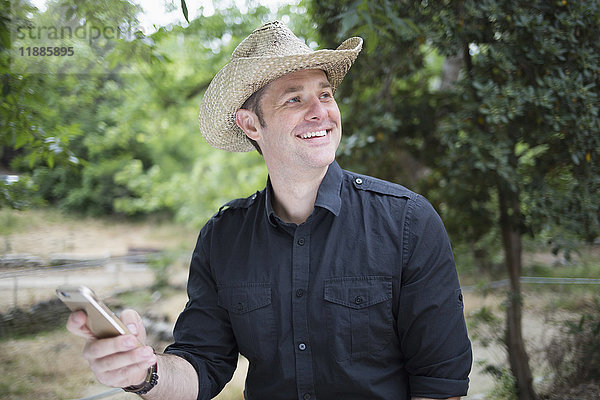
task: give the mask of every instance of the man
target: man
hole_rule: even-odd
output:
[[[161,355],[155,355],[150,347],[137,345],[133,335],[97,340],[88,333],[83,313],[73,313],[67,325],[72,332],[89,338],[84,353],[100,382],[142,394],[149,399],[207,399],[216,395],[231,378],[239,352],[250,361],[245,391],[246,399],[377,399],[456,398],[466,394],[472,356],[464,322],[462,298],[450,245],[439,217],[424,198],[398,185],[341,170],[334,158],[342,134],[341,117],[333,93],[361,50],[361,38],[349,38],[336,50],[312,51],[283,24],[275,21],[257,29],[237,47],[230,62],[214,77],[202,101],[199,118],[202,134],[212,146],[230,151],[249,151],[255,147],[262,153],[269,172],[266,188],[246,199],[233,200],[205,224],[192,257],[188,286],[189,300],[174,329],[175,342]],[[142,344],[145,340],[144,329],[138,314],[128,309],[121,317]]]

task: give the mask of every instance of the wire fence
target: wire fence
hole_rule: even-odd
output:
[[[562,278],[540,277],[528,277],[527,276],[519,278],[522,284],[541,284],[564,285],[600,285],[600,279],[592,278]],[[461,287],[463,292],[473,292],[479,290],[497,289],[509,286],[509,279],[505,279],[482,284]]]
[[[132,254],[84,259],[69,259],[68,256],[51,260],[43,260],[32,257],[24,257],[20,259],[5,259],[0,260],[5,267],[0,269],[0,293],[3,298],[0,304],[0,309],[15,309],[55,297],[54,290],[59,286],[65,284],[85,284],[94,286],[94,290],[105,287],[113,294],[116,286],[131,288],[135,286],[146,286],[153,281],[152,271],[148,267],[148,263],[154,258],[160,256],[160,252],[132,252]],[[78,400],[92,400],[127,396],[121,388],[111,388],[103,392],[77,399]],[[35,297],[29,292],[36,292]]]
[[[142,264],[147,263],[150,256],[149,253],[140,253],[121,256],[113,256],[109,257],[80,260],[42,267],[30,267],[22,268],[0,272],[0,279],[4,279],[22,276],[41,275],[47,274],[49,272],[53,272],[70,271],[76,269],[94,268],[106,265],[112,262],[113,263],[125,262],[129,263]]]
[[[0,293],[5,293],[0,302],[0,309],[15,308],[52,296],[55,288],[62,285],[70,284],[77,285],[81,284],[88,285],[93,282],[95,287],[108,287],[147,284],[152,274],[140,274],[141,271],[147,271],[148,262],[159,254],[158,252],[145,252],[116,256],[109,256],[101,258],[70,260],[66,259],[50,261],[30,260],[26,258],[22,260],[21,264],[34,266],[4,268],[0,269]],[[19,260],[10,260],[19,266]]]
[[[122,281],[122,270],[130,268],[137,269],[146,267],[149,260],[157,255],[156,253],[139,253],[125,255],[59,263],[51,266],[21,268],[0,270],[0,290],[13,290],[13,306],[17,307],[19,300],[19,292],[26,289],[27,285],[38,284],[50,287],[54,290],[57,282],[63,280],[67,282],[74,280],[74,272],[84,273],[86,271],[92,272],[94,277],[101,275],[113,283]],[[592,278],[558,278],[525,276],[520,279],[521,284],[546,285],[600,285],[600,279]],[[482,290],[498,289],[508,287],[509,279],[505,279],[477,285],[462,286],[463,292],[474,292]],[[124,395],[123,389],[112,388],[102,392],[86,397],[79,398],[73,400],[91,400],[111,398]],[[55,279],[49,279],[50,275],[58,277]],[[131,283],[125,282],[126,286]]]
[[[90,396],[82,398],[74,399],[75,400],[94,400],[112,397],[118,394],[124,393],[125,392],[121,389],[120,388],[116,388],[97,394]]]

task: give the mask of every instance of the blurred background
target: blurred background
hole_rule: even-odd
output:
[[[89,285],[115,310],[133,306],[144,315],[153,346],[160,352],[169,342],[173,322],[185,304],[187,269],[199,228],[229,199],[249,196],[266,185],[266,170],[258,153],[233,154],[212,149],[201,139],[196,114],[205,89],[240,41],[264,22],[281,19],[313,49],[334,48],[349,36],[362,36],[366,46],[335,96],[342,112],[344,135],[337,159],[343,168],[397,182],[426,196],[441,215],[452,242],[465,298],[465,313],[475,355],[468,399],[598,399],[600,391],[600,122],[600,40],[600,1],[508,0],[453,1],[363,0],[242,1],[0,0],[0,399],[136,398],[97,384],[81,355],[82,341],[65,332],[67,309],[54,298],[54,289],[60,284]],[[219,399],[241,399],[247,362],[242,357],[236,375]]]

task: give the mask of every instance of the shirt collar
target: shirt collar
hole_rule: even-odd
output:
[[[329,167],[319,187],[316,200],[314,205],[327,209],[338,217],[341,207],[341,188],[343,177],[343,173],[341,168],[335,160]],[[270,223],[274,226],[276,226],[276,217],[272,205],[272,187],[270,177],[268,177],[265,193],[265,205],[267,217]]]
[[[265,206],[267,218],[269,222],[272,226],[277,226],[276,219],[277,218],[274,212],[272,205],[272,187],[270,179],[270,176],[267,176],[267,182],[265,192]]]
[[[343,178],[343,171],[335,160],[329,167],[327,172],[320,185],[315,203],[315,205],[326,209],[333,213],[334,215],[338,216],[341,208],[341,186]]]

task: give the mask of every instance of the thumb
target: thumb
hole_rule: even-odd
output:
[[[131,309],[126,309],[122,311],[120,319],[127,327],[132,334],[137,337],[138,341],[144,346],[146,342],[146,331],[141,317],[135,310]]]
[[[76,311],[71,313],[67,321],[67,329],[74,334],[89,340],[95,339],[95,336],[87,326],[87,315],[82,311]]]

